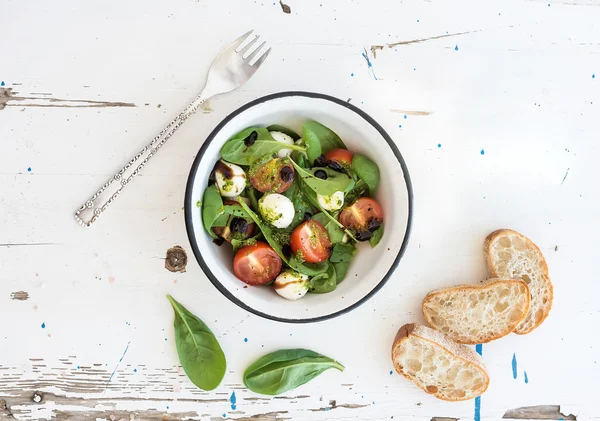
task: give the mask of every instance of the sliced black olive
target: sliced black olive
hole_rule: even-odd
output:
[[[252,146],[255,142],[257,139],[258,135],[257,131],[252,131],[244,140],[244,144],[248,147]]]
[[[237,233],[244,234],[248,228],[248,224],[244,218],[238,217],[234,217],[231,222],[230,225],[230,229],[232,233]]]
[[[359,241],[366,241],[370,239],[372,236],[374,234],[370,231],[361,231],[356,234],[356,239]]]
[[[290,258],[292,254],[292,250],[290,245],[288,244],[284,244],[282,247],[282,252],[285,258]]]
[[[314,166],[319,167],[323,167],[327,166],[329,162],[322,153],[320,156],[316,158],[314,162]]]
[[[220,246],[226,241],[222,238],[220,237],[216,239],[213,239],[213,243],[217,245],[218,246]]]
[[[294,173],[292,167],[288,166],[283,166],[280,170],[279,174],[281,179],[286,183],[291,182],[293,179]]]
[[[314,172],[314,176],[320,179],[326,180],[328,178],[327,173],[323,170],[317,170]]]
[[[372,232],[376,230],[382,225],[382,221],[378,219],[374,218],[371,218],[368,222],[368,224],[367,229]]]
[[[309,212],[305,212],[303,218],[304,221],[310,220],[312,218],[312,214]]]
[[[328,167],[335,171],[340,172],[345,172],[345,171],[342,165],[336,161],[331,161],[328,163]]]

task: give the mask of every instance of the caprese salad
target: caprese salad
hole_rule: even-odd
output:
[[[245,283],[253,286],[270,284],[279,295],[290,300],[300,299],[308,292],[317,293],[331,292],[345,278],[358,243],[368,241],[373,248],[380,242],[384,231],[382,208],[373,197],[379,182],[379,170],[377,164],[367,157],[348,150],[340,137],[330,129],[314,121],[306,121],[302,127],[302,136],[283,126],[250,127],[235,135],[226,142],[220,151],[221,159],[215,163],[200,205],[204,227],[215,244],[231,243],[234,252],[233,267],[235,276]]]

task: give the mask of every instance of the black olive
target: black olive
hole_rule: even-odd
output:
[[[370,231],[361,231],[356,234],[356,239],[359,241],[366,241],[370,239],[372,236],[374,234]]]
[[[286,165],[281,168],[279,172],[280,177],[283,182],[287,183],[292,181],[293,179],[294,174],[293,169],[289,166]]]
[[[368,227],[367,225],[368,230],[372,232],[376,230],[382,225],[382,221],[379,220],[375,218],[371,218],[368,222]]]
[[[288,258],[291,257],[292,253],[292,250],[290,245],[288,244],[284,244],[282,247],[282,252],[284,256],[284,257]]]
[[[322,153],[320,156],[316,158],[314,162],[314,166],[319,167],[323,167],[327,166],[329,162]]]
[[[345,171],[342,165],[336,161],[331,161],[328,163],[328,167],[335,171],[340,172],[345,172]]]
[[[244,140],[244,144],[248,147],[252,146],[255,142],[257,139],[258,135],[257,131],[252,131]]]
[[[230,223],[230,229],[232,233],[237,233],[244,234],[248,228],[248,224],[244,218],[238,217],[234,217]]]
[[[305,212],[303,218],[304,221],[310,220],[312,218],[312,214],[309,212]]]
[[[220,237],[216,239],[213,239],[213,243],[217,245],[217,246],[221,246],[224,242],[225,240],[222,238]]]
[[[314,176],[320,179],[326,180],[328,178],[327,173],[323,170],[317,170],[314,172]]]

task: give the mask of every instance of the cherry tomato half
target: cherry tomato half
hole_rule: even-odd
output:
[[[383,221],[383,212],[381,206],[373,199],[366,197],[361,197],[351,205],[345,208],[340,212],[339,219],[340,223],[345,227],[353,230],[357,232],[366,231],[371,231],[380,226]]]
[[[325,154],[325,157],[327,160],[346,163],[346,164],[351,165],[353,156],[351,152],[345,149],[332,149]]]
[[[293,254],[296,254],[300,251],[305,262],[312,263],[319,263],[327,260],[331,251],[331,243],[328,232],[324,226],[315,220],[308,220],[299,225],[292,233],[290,243]]]
[[[249,173],[251,183],[258,191],[263,192],[282,193],[287,190],[292,183],[294,178],[294,170],[292,164],[281,158],[274,158],[254,168],[251,168]]]
[[[233,265],[235,276],[248,285],[260,285],[265,284],[275,279],[281,270],[282,265],[282,261],[278,254],[265,242],[258,242],[253,245],[241,247],[235,255]]]

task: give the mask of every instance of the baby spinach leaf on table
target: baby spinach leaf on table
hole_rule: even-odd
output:
[[[300,151],[305,151],[304,147],[296,145],[291,145],[274,140],[256,140],[252,146],[246,146],[243,139],[233,139],[226,142],[223,146],[220,153],[223,160],[235,164],[247,166],[252,164],[259,159],[267,155],[272,155],[277,153],[282,149],[290,149]]]
[[[339,148],[346,149],[346,147],[340,137],[335,132],[315,121],[308,121],[303,124],[302,131],[302,137],[307,147],[308,160],[312,163],[322,154],[324,154],[333,149]]]
[[[384,232],[384,228],[383,223],[381,226],[374,231],[372,236],[369,240],[371,247],[375,247],[380,241],[383,236]]]
[[[275,124],[267,127],[267,130],[270,132],[275,131],[283,133],[291,137],[295,141],[301,138],[300,137],[295,131],[294,131],[286,127],[279,125]]]
[[[311,218],[318,222],[325,227],[329,235],[331,243],[335,244],[341,242],[345,234],[344,230],[331,220],[328,216],[321,212]]]
[[[313,276],[324,272],[329,268],[327,262],[318,264],[311,264],[298,262],[298,260],[293,256],[288,259],[283,252],[283,245],[275,238],[277,235],[274,228],[263,222],[261,218],[254,212],[241,200],[239,203],[254,221],[264,236],[267,242],[288,266],[297,271],[308,276]]]
[[[353,187],[354,183],[351,177],[344,173],[340,173],[328,168],[320,168],[306,169],[302,168],[292,160],[292,163],[298,175],[307,186],[316,193],[321,195],[330,196],[339,191],[345,192],[348,189]],[[326,179],[317,178],[314,174],[317,171],[324,171],[327,175]]]
[[[277,395],[296,388],[308,382],[325,371],[332,368],[343,371],[344,366],[330,358],[309,350],[301,349],[288,349],[273,352],[262,357],[248,367],[244,373],[243,379],[246,387],[254,392],[267,395]]]
[[[326,273],[320,274],[310,279],[309,284],[309,291],[313,293],[328,293],[336,289],[337,283],[336,271],[334,266],[330,265]]]
[[[205,230],[214,238],[219,238],[211,229],[216,220],[222,215],[224,214],[224,210],[223,201],[217,188],[214,184],[206,189],[203,196],[202,207],[202,217]]]
[[[379,171],[377,164],[367,157],[359,154],[355,154],[352,160],[352,170],[357,174],[360,179],[364,180],[367,185],[368,185],[370,194],[373,195],[375,192],[379,183],[380,176]]]
[[[213,390],[219,385],[225,375],[226,367],[226,358],[216,338],[207,325],[189,311],[169,295],[167,296],[175,312],[175,319],[174,324],[177,350],[181,364],[188,378],[198,387],[203,390]]]

